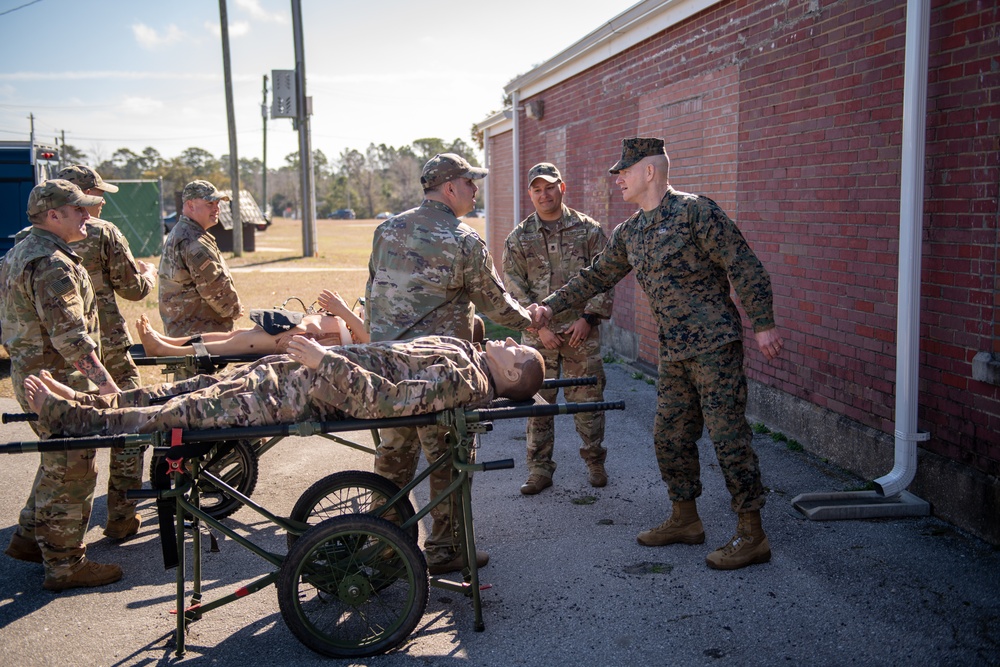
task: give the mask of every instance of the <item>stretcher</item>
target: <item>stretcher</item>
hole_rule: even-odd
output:
[[[431,585],[472,598],[475,631],[484,631],[471,499],[471,473],[514,468],[514,460],[475,462],[476,436],[490,430],[494,420],[624,409],[624,401],[551,404],[537,399],[518,403],[503,399],[481,409],[456,408],[425,415],[369,420],[357,419],[207,430],[58,439],[0,444],[0,454],[114,447],[135,448],[149,447],[167,463],[152,488],[128,492],[131,498],[156,498],[165,568],[176,568],[176,657],[184,656],[186,628],[208,612],[275,584],[282,618],[295,636],[307,647],[329,657],[354,658],[381,654],[403,643],[422,619]],[[389,480],[371,472],[349,471],[334,473],[316,482],[299,498],[288,517],[276,516],[216,474],[211,463],[228,442],[263,439],[272,444],[291,436],[325,435],[385,428],[437,425],[448,427],[450,448],[401,489]],[[205,601],[201,582],[201,524],[226,536],[274,566],[271,572],[227,595]],[[461,519],[462,581],[428,575],[426,561],[417,544],[418,524],[435,506],[456,498]],[[272,553],[201,508],[201,490],[206,485],[244,505],[286,532],[287,554]],[[410,492],[433,472],[448,465],[456,471],[451,485],[418,510],[410,501]],[[184,554],[185,526],[190,521],[194,528],[190,596]],[[338,442],[366,450],[363,446],[336,435]],[[560,379],[558,386],[579,382]]]

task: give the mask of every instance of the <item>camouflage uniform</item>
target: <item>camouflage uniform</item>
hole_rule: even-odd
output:
[[[181,215],[166,239],[159,267],[159,310],[164,326],[164,333],[169,336],[187,336],[210,332],[230,332],[240,314],[241,306],[232,277],[216,243],[214,236],[188,217]]]
[[[301,365],[285,355],[272,355],[219,376],[204,375],[177,383],[168,383],[108,396],[78,396],[82,401],[46,401],[39,418],[53,430],[71,435],[145,433],[177,428],[198,429],[270,425],[308,420],[365,419],[388,418],[430,413],[455,407],[477,407],[490,403],[495,393],[485,356],[471,342],[445,337],[425,337],[409,341],[346,346],[328,349],[317,371]],[[148,406],[153,398],[175,396],[165,403]]]
[[[560,220],[550,223],[542,222],[535,212],[520,223],[506,238],[503,261],[505,283],[511,294],[522,304],[538,303],[585,267],[604,249],[607,241],[599,222],[564,205]],[[600,327],[592,326],[589,337],[578,348],[571,347],[567,336],[559,348],[550,350],[543,345],[537,333],[525,331],[522,335],[522,342],[537,349],[545,359],[546,378],[595,376],[599,384],[564,388],[565,399],[572,402],[602,401],[605,382],[601,352]],[[528,418],[527,431],[527,462],[529,473],[552,477],[556,465],[553,459],[554,437],[554,417]],[[582,441],[580,455],[588,464],[605,462],[606,450],[603,446],[605,423],[603,411],[574,414],[575,427]],[[571,325],[585,312],[606,319],[610,317],[613,303],[613,290],[592,297],[581,310],[567,310],[554,317],[548,327],[558,334]],[[555,402],[558,393],[557,389],[538,392],[547,402]]]
[[[381,224],[375,232],[366,291],[366,325],[373,341],[400,340],[419,336],[445,334],[467,340],[472,338],[476,308],[497,323],[521,330],[530,326],[530,315],[506,291],[496,272],[492,258],[483,241],[472,228],[458,220],[447,204],[425,199],[420,207],[405,212]],[[375,471],[401,485],[407,484],[414,476],[421,448],[428,461],[433,461],[447,450],[446,429],[435,427],[383,429],[375,460]],[[450,503],[442,503],[432,511],[433,527],[424,545],[429,564],[448,562],[457,555],[462,527]],[[454,470],[445,468],[434,473],[430,479],[431,494],[436,495],[450,484]]]
[[[118,307],[116,294],[129,301],[138,301],[146,297],[153,289],[154,281],[142,274],[124,235],[113,223],[92,217],[86,224],[87,238],[70,245],[80,255],[93,284],[98,308],[101,336],[102,363],[121,390],[137,388],[140,383],[138,370],[129,352],[132,341],[127,324]],[[125,456],[121,448],[112,448],[111,453],[108,486],[108,522],[120,521],[134,517],[137,501],[126,499],[125,492],[142,486],[142,456]]]
[[[67,243],[51,232],[33,227],[29,234],[6,254],[0,269],[0,318],[3,322],[3,343],[11,357],[11,379],[15,395],[23,411],[31,411],[24,394],[23,381],[29,375],[48,369],[54,378],[80,391],[92,391],[96,388],[73,365],[93,352],[100,353],[98,312],[93,287],[80,257]],[[83,538],[89,524],[97,474],[94,448],[76,451],[42,453],[40,465],[27,502],[19,517],[19,534],[24,538],[37,540],[43,556],[48,576],[58,578],[72,574],[86,553]],[[32,426],[41,438],[48,438],[52,434],[36,421]]]
[[[654,426],[654,440],[658,464],[672,501],[695,500],[702,492],[696,442],[706,424],[732,497],[732,509],[743,512],[761,509],[765,499],[756,455],[751,446],[752,433],[746,419],[746,377],[743,368],[742,324],[739,313],[729,294],[730,282],[757,332],[775,327],[769,276],[732,220],[710,199],[668,189],[657,208],[647,214],[641,210],[614,229],[605,252],[561,289],[542,302],[558,313],[614,285],[634,269],[659,325],[659,351],[658,408]]]

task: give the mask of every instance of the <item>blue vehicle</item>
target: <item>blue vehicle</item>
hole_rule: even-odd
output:
[[[29,193],[36,184],[48,178],[58,170],[58,150],[52,146],[36,144],[31,141],[0,141],[0,255],[4,254],[13,247],[15,234],[30,224],[26,212]]]

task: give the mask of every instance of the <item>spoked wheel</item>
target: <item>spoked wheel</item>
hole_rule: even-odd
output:
[[[378,474],[364,471],[345,471],[329,475],[316,482],[303,493],[294,505],[290,516],[292,520],[314,525],[330,518],[347,514],[377,514],[400,489],[394,482]],[[387,509],[380,516],[399,526],[414,516],[415,511],[408,497],[404,497],[392,507]],[[418,539],[419,526],[414,522],[407,531],[415,545]],[[296,541],[297,536],[289,533],[287,539],[289,550]]]
[[[259,472],[258,459],[251,442],[242,440],[220,442],[210,457],[201,465],[230,486],[246,496],[250,496],[255,488]],[[241,502],[227,495],[213,483],[202,477],[198,485],[201,509],[214,518],[220,520],[232,515],[242,506]],[[159,470],[165,470],[167,464],[163,457],[154,457],[150,463],[150,479],[156,481]]]
[[[320,654],[337,658],[363,657],[383,653],[399,645],[413,632],[423,615],[428,597],[428,584],[425,558],[408,534],[387,520],[365,514],[347,514],[326,520],[308,530],[297,540],[282,565],[277,582],[279,607],[286,625],[303,644]]]

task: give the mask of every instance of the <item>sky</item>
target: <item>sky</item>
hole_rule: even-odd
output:
[[[371,143],[401,147],[423,137],[460,138],[472,146],[471,127],[502,107],[504,85],[567,48],[636,3],[632,0],[508,0],[498,3],[457,2],[444,0],[302,0],[307,95],[313,97],[312,145],[333,160],[345,149],[364,150]],[[83,151],[93,165],[110,158],[115,150],[124,146],[138,153],[150,145],[168,159],[195,145],[219,157],[229,153],[219,2],[212,0],[91,0],[0,0],[0,140],[28,140],[33,113],[37,141],[51,143],[65,131],[65,142]],[[240,158],[263,157],[263,75],[295,68],[291,0],[226,0],[238,150]],[[267,120],[267,163],[275,169],[299,146],[290,118]]]

